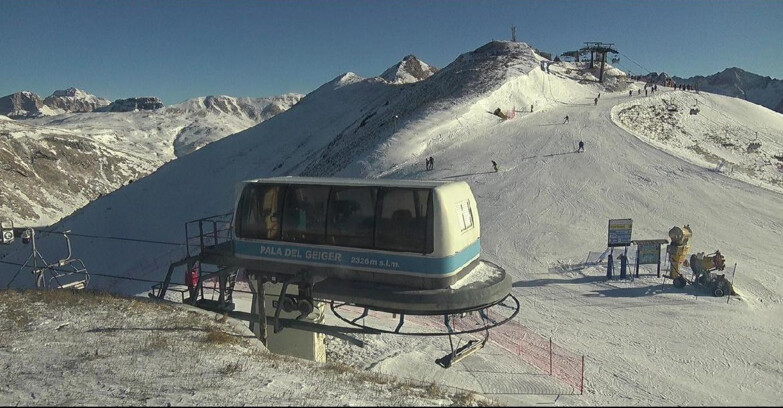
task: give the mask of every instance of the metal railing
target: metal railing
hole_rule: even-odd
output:
[[[224,249],[228,251],[232,249],[231,245],[233,241],[232,220],[233,212],[185,222],[186,248],[188,257],[197,255],[205,250],[220,250]]]

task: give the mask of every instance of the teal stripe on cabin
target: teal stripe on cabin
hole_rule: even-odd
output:
[[[329,266],[338,266],[353,269],[364,269],[432,275],[449,275],[455,272],[480,254],[480,239],[454,255],[438,258],[421,255],[409,255],[369,250],[359,251],[335,247],[317,246],[270,242],[248,241],[235,239],[234,244],[235,256],[264,260],[277,260],[292,263],[299,263]]]

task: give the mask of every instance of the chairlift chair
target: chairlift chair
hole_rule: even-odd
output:
[[[63,235],[66,241],[68,252],[67,256],[54,263],[48,264],[35,247],[34,232],[32,229],[28,229],[29,233],[27,234],[33,242],[33,257],[37,256],[44,261],[45,266],[33,270],[37,288],[81,289],[85,289],[89,283],[90,277],[86,267],[84,263],[81,259],[72,257],[72,249],[70,240],[67,234],[70,230],[63,232]],[[47,280],[47,271],[49,275]]]

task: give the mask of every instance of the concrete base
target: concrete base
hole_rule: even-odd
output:
[[[325,334],[317,333],[287,328],[274,334],[274,327],[270,324],[267,328],[267,347],[272,353],[287,355],[318,362],[326,362],[326,355]],[[278,298],[283,285],[267,283],[264,285],[266,294],[265,299],[265,308],[267,316],[274,317]],[[316,302],[315,311],[301,320],[318,324],[323,322],[325,307],[324,303]],[[299,315],[299,311],[287,312],[281,310],[279,318],[294,319]],[[288,285],[288,294],[297,295],[299,290],[296,285]]]

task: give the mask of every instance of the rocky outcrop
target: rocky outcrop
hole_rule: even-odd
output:
[[[63,90],[57,90],[50,96],[44,99],[43,104],[52,109],[64,112],[90,112],[102,107],[107,106],[111,103],[109,100],[95,96],[79,89],[73,87]]]
[[[20,118],[33,117],[41,115],[41,111],[40,110],[43,105],[43,102],[37,94],[27,91],[22,91],[0,98],[0,114],[16,119]]]
[[[129,112],[141,110],[154,110],[163,108],[163,104],[160,98],[156,97],[139,97],[135,98],[119,99],[109,105],[95,110],[98,112]]]
[[[389,82],[397,84],[406,83],[414,83],[428,78],[437,72],[438,69],[430,66],[416,58],[414,55],[408,55],[400,62],[391,67],[382,73],[380,77]]]

